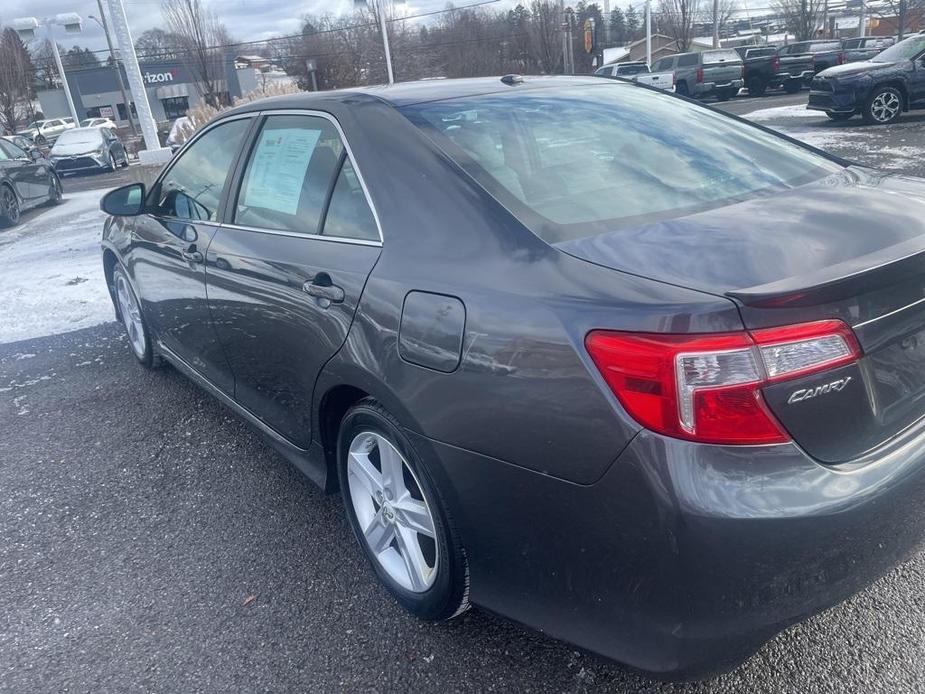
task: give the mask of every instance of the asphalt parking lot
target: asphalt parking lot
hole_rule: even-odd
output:
[[[0,553],[0,692],[270,691],[391,690],[442,691],[793,692],[920,692],[925,690],[925,554],[920,553],[850,601],[780,635],[737,671],[712,681],[687,685],[661,684],[477,609],[445,625],[425,625],[406,615],[376,583],[352,537],[337,496],[325,497],[269,448],[247,425],[169,367],[148,373],[135,364],[119,325],[110,321],[41,337],[4,339],[17,317],[2,314],[20,299],[7,296],[0,309]],[[890,128],[874,129],[798,114],[804,96],[737,100],[722,106],[788,132],[828,141],[836,154],[922,176],[923,158],[914,148],[925,146],[925,113],[911,114]],[[73,218],[68,205],[121,182],[105,174],[66,178],[68,200],[57,210],[31,212],[15,235],[0,236],[0,267],[5,267],[14,246],[43,239]],[[46,282],[83,288],[99,281],[77,261],[62,261]],[[88,325],[101,315],[94,299],[84,298]],[[15,256],[17,264],[29,261],[28,249]]]

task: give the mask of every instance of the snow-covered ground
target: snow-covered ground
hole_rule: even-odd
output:
[[[99,209],[99,200],[106,191],[93,190],[67,194],[60,206],[26,213],[20,226],[0,231],[0,343],[7,343],[80,329],[114,319],[113,309],[105,285],[100,252],[100,241],[104,215]]]

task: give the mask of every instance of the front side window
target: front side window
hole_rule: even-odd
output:
[[[17,159],[28,158],[28,154],[13,143],[6,140],[0,140],[0,149],[6,153],[5,159]]]
[[[658,92],[636,89],[620,82],[600,81],[600,85],[536,89],[409,105],[401,111],[540,237],[552,243],[680,216],[787,189],[819,179],[841,169],[839,165],[822,156],[751,125],[742,124],[726,116]]]
[[[210,129],[189,146],[169,170],[152,193],[153,198],[151,213],[184,219],[217,221],[219,203],[232,165],[251,121],[248,117],[226,122]]]
[[[245,226],[307,234],[319,234],[325,205],[344,155],[344,146],[334,125],[325,118],[305,115],[280,115],[268,117],[253,147],[238,196],[234,222]]]

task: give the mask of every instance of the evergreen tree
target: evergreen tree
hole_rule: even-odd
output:
[[[625,20],[627,39],[630,40],[635,40],[640,29],[640,19],[633,5],[629,5],[625,13]]]
[[[619,44],[626,42],[627,38],[627,27],[624,15],[621,9],[618,6],[611,11],[609,20],[610,38],[612,42]]]

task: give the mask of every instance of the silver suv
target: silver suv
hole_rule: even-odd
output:
[[[733,49],[718,49],[700,52],[676,54],[659,59],[652,67],[653,72],[674,71],[676,93],[700,99],[712,96],[721,101],[725,101],[736,95],[744,85],[743,62],[738,53]]]

